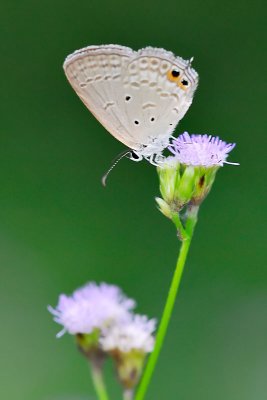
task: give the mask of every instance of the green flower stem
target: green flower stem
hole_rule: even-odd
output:
[[[197,220],[198,207],[194,206],[188,208],[186,225],[185,229],[187,237],[182,242],[175,270],[169,291],[156,338],[154,350],[150,356],[143,375],[135,400],[143,400],[147,391],[149,384],[157,362],[165,338],[166,332],[168,327],[178,291],[184,267],[191,242],[194,230]]]
[[[109,400],[109,399],[105,386],[103,378],[102,369],[103,368],[101,368],[93,362],[90,363],[91,367],[91,373],[94,386],[96,392],[99,400]]]
[[[187,234],[183,225],[180,219],[179,213],[175,212],[177,213],[172,213],[172,217],[171,218],[176,227],[179,239],[184,240],[187,238]]]

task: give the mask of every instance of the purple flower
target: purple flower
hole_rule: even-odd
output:
[[[223,141],[218,137],[214,137],[210,135],[199,135],[193,134],[191,135],[187,132],[185,132],[178,137],[179,138],[174,139],[168,149],[173,153],[175,157],[180,163],[188,165],[197,166],[209,167],[216,166],[223,166],[224,163],[233,164],[237,163],[229,163],[225,160],[228,156],[228,154],[235,146],[235,144],[227,143]]]
[[[70,297],[64,294],[60,295],[58,304],[55,309],[50,306],[47,308],[54,316],[54,320],[63,326],[63,330],[57,334],[58,338],[66,332],[73,334],[89,334],[95,329],[101,330],[113,324],[118,323],[129,318],[130,312],[135,306],[135,301],[126,297],[118,287],[114,285],[109,285],[105,283],[101,283],[98,287],[97,283],[91,282],[75,291]]]

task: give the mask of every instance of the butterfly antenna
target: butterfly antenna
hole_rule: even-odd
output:
[[[191,67],[191,65],[194,59],[194,57],[191,57],[189,61],[188,59],[188,63],[187,68]]]
[[[108,170],[103,176],[101,180],[102,183],[104,187],[106,186],[106,182],[107,178],[110,173],[122,158],[123,158],[129,154],[131,154],[131,151],[129,151],[129,148],[118,155],[113,161],[111,166]]]

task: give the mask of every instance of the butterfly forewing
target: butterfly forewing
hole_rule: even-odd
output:
[[[146,48],[137,52],[122,46],[111,45],[109,46],[91,46],[76,52],[68,57],[64,64],[65,73],[72,86],[86,106],[112,135],[132,149],[137,150],[152,143],[159,138],[169,138],[174,128],[184,115],[191,104],[193,95],[197,85],[197,75],[195,71],[188,67],[188,62],[162,49]],[[171,74],[173,70],[179,71],[179,86]],[[187,83],[188,87],[184,88],[181,82],[182,77]]]
[[[116,101],[117,93],[121,91],[122,83],[122,73],[123,67],[134,52],[130,49],[126,47],[114,46],[103,46],[99,47],[91,46],[76,52],[72,55],[68,56],[64,64],[64,69],[67,77],[73,88],[86,106],[109,132],[121,142],[134,149],[138,147],[125,126],[120,114],[117,111]]]

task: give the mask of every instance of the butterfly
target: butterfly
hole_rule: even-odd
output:
[[[65,61],[63,67],[68,80],[77,94],[86,106],[102,125],[117,139],[129,148],[129,158],[138,161],[144,159],[157,166],[162,158],[162,152],[168,145],[173,132],[178,123],[183,117],[192,103],[193,96],[198,84],[198,74],[191,66],[192,59],[188,61],[176,56],[171,52],[158,48],[148,47],[135,51],[128,47],[117,45],[102,45],[98,46],[89,46],[76,51],[68,56]]]

